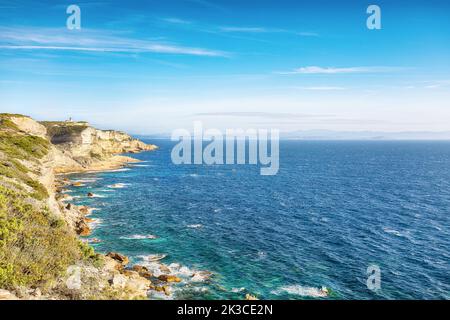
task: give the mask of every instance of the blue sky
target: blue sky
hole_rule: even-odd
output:
[[[438,131],[450,129],[450,3],[446,1],[236,1],[203,0],[127,1],[48,1],[0,0],[0,111],[28,114],[38,119],[65,119],[69,117],[90,122],[104,128],[114,128],[142,134],[172,131],[177,128],[191,128],[193,120],[202,120],[207,127],[230,128],[277,128],[283,131],[318,129],[345,131]],[[380,5],[382,15],[382,30],[370,30],[366,28],[367,8],[371,4]],[[76,3],[81,9],[81,30],[66,30],[66,7]]]

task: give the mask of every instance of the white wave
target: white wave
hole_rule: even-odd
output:
[[[151,165],[141,164],[134,164],[131,166],[136,167],[151,167]]]
[[[62,199],[61,200],[62,202],[71,201],[75,198],[74,197],[69,195],[67,195]]]
[[[222,209],[218,208],[213,210],[215,212],[213,213],[218,213],[222,211]]]
[[[145,262],[155,262],[163,259],[168,255],[166,254],[152,254],[148,255],[142,255],[137,257],[140,258]]]
[[[130,168],[121,168],[119,169],[114,169],[102,171],[103,172],[111,173],[118,172],[123,172],[131,170]]]
[[[238,293],[246,290],[244,289],[246,288],[242,287],[240,288],[232,288],[230,291],[234,293]]]
[[[408,235],[409,237],[408,232],[403,232],[387,227],[383,227],[383,231],[389,234],[392,234],[398,237],[406,237],[407,239]]]
[[[109,188],[116,189],[124,188],[128,186],[130,186],[130,184],[126,183],[118,183],[110,185],[106,186]]]
[[[189,282],[203,282],[211,278],[212,274],[212,273],[208,271],[192,269],[186,266],[184,266],[178,263],[171,263],[170,265],[166,266],[170,271],[170,273],[180,277],[184,279]]]
[[[263,259],[267,257],[267,253],[263,251],[259,251],[257,254],[259,259]]]
[[[104,195],[96,194],[92,194],[92,196],[87,196],[90,198],[106,198],[106,196]]]
[[[284,286],[279,288],[279,289],[272,291],[272,294],[274,294],[278,295],[283,293],[287,293],[293,295],[297,295],[307,297],[316,297],[318,298],[323,297],[327,297],[328,295],[328,289],[324,287],[322,288],[310,287],[298,285],[290,285],[288,286]]]
[[[163,292],[159,292],[154,290],[150,290],[149,294],[152,299],[157,300],[173,300],[173,293],[171,293],[168,295],[167,295]]]
[[[102,242],[100,239],[96,238],[90,238],[92,239],[87,239],[87,243],[91,243],[93,244]]]
[[[93,219],[93,221],[89,222],[88,223],[91,228],[94,229],[100,225],[103,224],[103,220],[101,219],[95,218],[97,219]]]
[[[203,225],[201,224],[191,224],[186,226],[189,228],[192,228],[197,229],[203,227]]]
[[[151,235],[139,235],[125,236],[121,236],[120,239],[133,240],[151,239],[156,239],[159,237],[149,234]]]
[[[83,178],[85,179],[79,179],[71,181],[74,183],[88,183],[95,182],[101,178]]]
[[[149,256],[139,256],[143,261],[142,265],[148,268],[151,273],[156,277],[165,274],[169,274],[174,275],[182,279],[182,283],[197,283],[204,282],[208,280],[212,277],[212,273],[208,271],[192,269],[179,263],[172,263],[167,265],[159,261],[154,259],[154,256],[162,256],[160,255],[151,255]]]
[[[189,174],[190,177],[193,177],[196,178],[200,176],[197,174]]]

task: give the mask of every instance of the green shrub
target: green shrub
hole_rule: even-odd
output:
[[[32,179],[26,174],[29,170],[17,161],[13,160],[11,161],[6,161],[0,162],[0,176],[4,176],[13,179],[15,179],[20,182],[24,182],[27,185],[33,189],[33,191],[30,196],[38,200],[43,200],[49,197],[47,189],[38,181]]]
[[[103,260],[101,255],[96,253],[93,247],[88,244],[81,241],[79,241],[79,246],[81,254],[81,256],[84,260],[93,264],[94,266],[99,267],[103,264]]]
[[[30,160],[39,159],[45,156],[48,152],[50,146],[49,142],[45,139],[40,137],[28,135],[24,135],[12,132],[4,131],[0,131],[0,151],[4,152],[7,155],[14,159]]]
[[[80,251],[78,240],[64,222],[58,221],[47,209],[36,209],[25,201],[27,195],[0,186],[0,288],[12,289],[18,286],[36,286],[44,289],[65,271],[69,265],[73,264],[80,256]]]

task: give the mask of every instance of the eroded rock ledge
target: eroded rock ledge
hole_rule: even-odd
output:
[[[135,153],[145,151],[151,151],[157,148],[155,145],[148,145],[137,139],[132,138],[131,136],[123,132],[111,130],[99,130],[92,127],[86,122],[79,122],[65,121],[63,122],[40,122],[46,129],[47,135],[52,144],[62,153],[62,157],[55,167],[55,172],[61,173],[85,171],[99,171],[117,168],[128,162],[135,162],[135,159],[117,155],[124,153]],[[64,156],[70,157],[69,161],[65,161]],[[75,160],[75,164],[70,160]]]

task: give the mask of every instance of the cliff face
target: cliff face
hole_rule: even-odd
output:
[[[122,132],[96,130],[85,123],[47,123],[41,124],[28,117],[18,115],[0,114],[0,290],[5,289],[10,290],[20,297],[29,299],[38,298],[122,299],[144,297],[150,281],[124,269],[124,265],[108,257],[96,254],[91,247],[81,242],[78,238],[80,224],[86,224],[86,215],[89,209],[66,204],[60,201],[58,190],[64,186],[63,180],[55,178],[55,173],[74,171],[99,170],[121,167],[125,162],[136,161],[131,158],[115,155],[124,152],[136,152],[146,150],[154,150],[156,147],[137,140]],[[68,270],[78,270],[78,276],[86,280],[81,283],[89,283],[89,287],[69,285],[73,277]]]
[[[41,124],[46,127],[47,134],[51,142],[56,148],[76,161],[84,168],[90,168],[95,170],[99,163],[111,158],[111,156],[122,153],[134,153],[144,151],[150,151],[157,148],[153,145],[148,145],[138,140],[123,132],[108,130],[99,130],[92,127],[86,122],[42,122]],[[76,172],[76,169],[69,165],[67,166],[61,165],[57,171],[66,171],[69,169]]]

